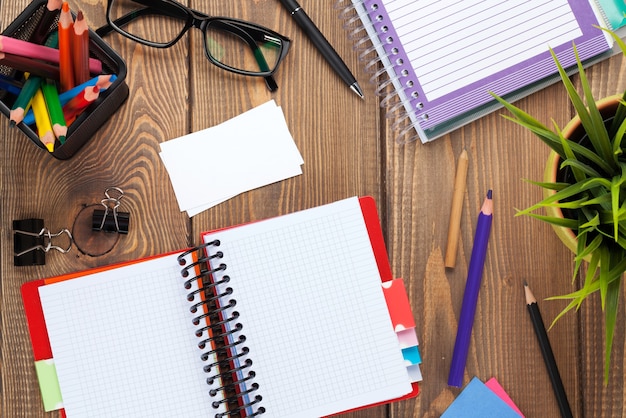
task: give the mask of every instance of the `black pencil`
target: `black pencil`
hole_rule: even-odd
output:
[[[542,354],[551,382],[559,407],[562,418],[572,418],[573,416],[564,388],[547,334],[538,306],[537,302],[527,283],[524,283],[524,287],[527,306],[540,347]]]

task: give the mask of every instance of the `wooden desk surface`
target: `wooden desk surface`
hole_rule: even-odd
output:
[[[173,250],[197,243],[199,231],[292,212],[354,195],[373,195],[377,200],[394,275],[406,279],[421,342],[424,382],[416,399],[354,413],[351,417],[438,417],[461,391],[446,385],[478,210],[488,188],[494,190],[495,214],[464,382],[475,376],[485,380],[495,375],[527,417],[558,416],[558,409],[524,303],[523,280],[530,282],[546,321],[550,322],[565,304],[541,299],[572,291],[572,257],[546,224],[524,217],[514,217],[515,210],[536,202],[542,192],[521,179],[541,179],[547,148],[531,135],[501,117],[502,112],[493,113],[426,146],[415,142],[402,146],[395,144],[377,97],[330,1],[303,1],[303,5],[352,69],[365,92],[365,100],[356,98],[332,71],[276,0],[215,0],[210,2],[190,1],[192,6],[209,14],[236,17],[258,22],[292,38],[293,47],[276,76],[280,89],[271,95],[261,80],[232,75],[209,64],[203,54],[200,33],[193,31],[174,47],[163,51],[144,47],[113,33],[105,39],[127,60],[130,98],[98,133],[72,160],[58,161],[36,148],[19,131],[8,129],[8,120],[0,124],[0,167],[2,235],[1,302],[1,417],[48,417],[42,410],[19,289],[25,281]],[[301,176],[240,195],[191,219],[180,212],[167,174],[158,156],[160,142],[218,124],[272,98],[281,106],[305,162]],[[576,417],[615,417],[624,414],[624,310],[620,308],[610,381],[605,387],[602,381],[603,329],[598,298],[593,297],[576,313],[569,314],[548,332],[572,408]],[[13,267],[11,220],[40,217],[52,231],[71,226],[81,207],[99,202],[107,186],[120,186],[126,194],[125,207],[131,214],[131,229],[105,257],[84,256],[74,248],[70,254],[49,253],[45,267]],[[456,269],[445,269],[443,264],[456,160],[463,148],[469,153],[469,170]],[[556,84],[519,102],[529,113],[564,124],[573,114],[562,87]],[[626,86],[621,57],[615,57],[594,66],[589,72],[597,97],[621,92]],[[70,1],[73,10],[83,9],[92,28],[104,24],[105,0]],[[27,0],[0,2],[2,29],[28,4]],[[220,155],[206,155],[207,174],[217,181],[227,181],[211,170],[211,160]]]

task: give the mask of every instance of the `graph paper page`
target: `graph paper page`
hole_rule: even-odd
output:
[[[185,290],[180,267],[174,254],[145,261],[120,268],[44,286],[39,291],[67,417],[205,417],[215,411],[209,403],[214,399],[210,397],[196,336],[186,295],[192,290]]]
[[[228,266],[216,279],[228,274],[233,292],[228,298],[238,301],[233,311],[237,310],[251,361],[259,388],[255,393],[262,396],[261,405],[265,408],[267,417],[318,417],[373,403],[392,399],[411,392],[411,387],[382,292],[380,277],[358,200],[353,198],[301,212],[204,235],[205,243],[219,238],[220,246],[209,251],[221,251],[224,255],[220,261]]]

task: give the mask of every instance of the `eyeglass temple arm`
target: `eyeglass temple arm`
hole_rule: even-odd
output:
[[[127,14],[119,18],[114,20],[112,23],[116,26],[121,28],[137,18],[146,15],[151,15],[158,14],[155,11],[148,8],[144,8]],[[96,34],[102,37],[116,30],[108,23],[95,30]],[[158,10],[157,11],[162,15],[166,16],[168,15]]]
[[[241,38],[246,41],[252,50],[260,70],[263,71],[269,71],[270,69],[264,56],[256,41],[266,39],[263,33],[253,28],[248,28],[244,29],[234,24],[230,24],[229,22],[220,21],[216,21],[216,26],[221,28],[228,27],[228,30],[236,34]],[[272,74],[264,77],[268,89],[272,92],[276,91],[279,88]],[[250,32],[254,32],[256,37],[251,36]]]
[[[131,0],[134,2],[146,6],[145,8],[136,10],[125,15],[113,21],[114,25],[121,28],[135,19],[142,16],[159,14],[163,16],[178,18],[182,20],[186,20],[188,16],[181,8],[170,5],[165,2],[156,2],[149,0]],[[101,37],[106,35],[114,31],[114,28],[108,23],[94,31]]]

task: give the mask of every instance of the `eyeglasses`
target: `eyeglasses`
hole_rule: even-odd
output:
[[[205,55],[211,63],[225,70],[242,75],[264,77],[269,91],[275,91],[278,87],[272,75],[289,50],[290,39],[262,26],[236,19],[224,17],[212,17],[187,7],[173,0],[108,0],[106,19],[108,24],[96,30],[101,37],[114,30],[128,38],[145,45],[158,48],[167,48],[173,45],[192,27],[200,29],[203,33]]]

